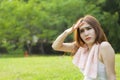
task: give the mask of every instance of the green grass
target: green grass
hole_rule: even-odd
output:
[[[83,80],[83,77],[78,68],[77,68],[73,65],[71,61],[72,61],[72,58],[68,56],[34,56],[32,57],[20,57],[14,58],[10,57],[12,58],[7,57],[6,59],[6,57],[2,58],[1,56],[0,60],[0,80]],[[116,55],[116,68],[117,76],[117,80],[120,80],[120,55]]]
[[[117,79],[115,80],[120,80],[120,55],[117,54],[116,57],[115,65],[116,69],[116,75]]]

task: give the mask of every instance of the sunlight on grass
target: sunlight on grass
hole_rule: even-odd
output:
[[[26,57],[10,58],[0,58],[0,80],[83,80],[83,77],[78,68],[77,68],[73,65],[71,61],[72,61],[72,58],[68,56],[44,56],[36,57],[38,56],[34,57],[36,56],[32,57]],[[120,55],[116,55],[116,68],[117,76],[117,80],[120,80],[120,70],[118,70],[120,66]]]
[[[120,80],[120,54],[118,55],[117,53],[116,58],[116,62],[115,63],[116,69],[116,73],[117,79],[115,80]]]
[[[45,56],[47,57],[28,57],[24,58],[26,57],[16,58],[1,58],[0,61],[0,65],[3,65],[1,66],[0,67],[0,76],[1,74],[0,80],[73,80],[80,79],[81,77],[81,80],[82,80],[82,77],[80,76],[82,76],[79,72],[74,66],[71,62],[71,58],[66,56],[62,57],[64,56],[54,56],[49,57]]]

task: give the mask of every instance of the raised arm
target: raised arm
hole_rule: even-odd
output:
[[[80,23],[79,20],[77,23],[70,28],[65,30],[62,34],[61,33],[53,43],[52,46],[53,49],[59,51],[72,52],[72,51],[74,48],[76,44],[75,42],[71,43],[64,43],[65,38],[70,34],[75,31],[78,27],[82,25],[84,23]]]
[[[72,51],[74,44],[75,43],[64,43],[65,38],[71,33],[67,31],[69,30],[73,30],[71,28],[66,30],[62,33],[62,34],[58,36],[56,40],[53,42],[52,47],[53,49],[59,51],[72,52]]]

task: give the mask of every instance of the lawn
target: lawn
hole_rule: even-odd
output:
[[[78,68],[77,68],[73,65],[71,61],[72,61],[72,58],[68,56],[31,56],[29,57],[18,57],[14,58],[10,57],[11,58],[7,57],[8,58],[4,57],[0,57],[0,80],[83,80],[83,77]],[[116,55],[116,68],[117,76],[117,80],[120,80],[120,55]]]

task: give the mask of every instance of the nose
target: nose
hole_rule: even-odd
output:
[[[84,33],[86,36],[89,34],[88,30],[85,30]]]

